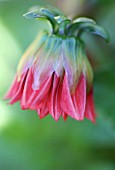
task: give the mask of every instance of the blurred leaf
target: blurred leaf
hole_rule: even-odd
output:
[[[103,115],[106,119],[107,120],[112,120],[110,121],[114,123],[115,121],[115,114],[114,116],[115,110],[115,77],[114,79],[115,73],[115,65],[114,63],[112,64],[108,64],[102,67],[100,68],[102,69],[97,68],[97,74],[95,76],[95,97],[97,105],[97,106],[101,111],[104,115]]]
[[[97,121],[96,126],[86,119],[82,122],[78,122],[70,118],[69,117],[65,123],[61,118],[57,124],[50,116],[49,116],[42,120],[39,120],[37,113],[32,111],[22,111],[18,103],[10,107],[5,101],[0,101],[0,170],[51,170],[74,170],[78,169],[87,170],[115,170],[115,115],[114,117],[115,109],[115,77],[114,79],[115,71],[115,66],[113,57],[114,55],[114,47],[112,52],[111,50],[113,45],[110,48],[104,45],[100,45],[100,42],[93,39],[88,41],[92,54],[98,58],[100,64],[95,69],[95,76],[94,86],[95,84],[94,92],[97,111]],[[3,3],[0,2],[0,13],[2,20],[0,23],[0,89],[0,95],[3,96],[9,85],[16,69],[17,64],[23,51],[34,38],[39,30],[45,27],[42,23],[38,23],[38,21],[29,21],[22,17],[23,13],[27,12],[28,8],[34,5],[42,5],[49,2],[35,0],[26,2],[21,0],[15,1],[7,1]],[[114,41],[114,25],[113,21],[114,15],[114,10],[108,10],[107,16],[110,12],[109,18],[105,15],[101,18],[100,16],[100,23],[104,19],[103,25],[108,29],[112,37],[112,44]]]

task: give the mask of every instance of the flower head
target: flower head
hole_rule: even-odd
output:
[[[97,25],[92,19],[86,18],[79,18],[75,20],[71,21],[66,17],[59,11],[51,8],[35,8],[23,16],[32,19],[42,19],[49,24],[51,29],[47,28],[41,32],[23,55],[18,67],[17,71],[16,76],[12,85],[6,96],[6,99],[10,99],[10,104],[14,104],[15,102],[20,101],[21,109],[27,109],[36,110],[40,118],[44,118],[49,113],[57,122],[61,115],[66,121],[67,116],[70,116],[78,121],[82,120],[86,117],[95,123],[95,111],[93,99],[93,74],[92,69],[84,50],[84,44],[80,37],[82,33],[86,30],[94,34],[98,35],[102,37],[108,42],[108,35],[104,29]]]

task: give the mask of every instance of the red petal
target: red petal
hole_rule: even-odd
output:
[[[32,68],[30,68],[28,72],[24,86],[23,94],[21,100],[21,108],[23,109],[27,109],[28,107],[27,103],[33,92],[32,87],[33,78],[32,73]]]
[[[65,113],[66,113],[73,118],[79,120],[83,120],[85,108],[86,100],[86,80],[84,76],[85,75],[82,75],[76,88],[76,89],[75,93],[71,95],[70,92],[70,90],[68,84],[67,75],[65,74],[64,78],[62,91],[61,102],[61,107]]]
[[[79,120],[83,120],[84,119],[84,115],[86,102],[86,79],[84,75],[82,74],[80,78],[79,82],[75,91],[75,94],[72,95],[72,99],[76,112],[77,115],[79,115]]]
[[[59,118],[61,114],[60,101],[60,97],[61,89],[59,83],[60,83],[60,79],[54,72],[54,75],[51,89],[50,90],[50,91],[47,103],[49,110],[49,112],[56,121],[58,121]]]
[[[62,112],[62,116],[64,120],[65,122],[68,116],[66,113]]]
[[[79,115],[77,115],[72,101],[70,91],[68,84],[67,76],[65,73],[64,77],[62,89],[61,100],[61,107],[63,111],[73,118],[79,120]]]
[[[91,89],[87,97],[87,99],[85,111],[85,117],[89,119],[93,122],[95,123],[95,119],[96,115],[94,106],[93,95],[93,89]]]
[[[22,74],[20,81],[17,80],[17,78],[14,82],[14,83],[11,88],[9,92],[8,93],[7,98],[11,98],[10,102],[8,103],[12,104],[16,102],[21,99],[23,91],[23,87],[24,87],[25,80],[27,73],[28,72],[26,72]]]
[[[20,83],[20,81],[17,81],[18,77],[16,76],[14,79],[14,80],[11,87],[10,88],[4,98],[7,99],[8,99],[12,98],[17,91],[19,87]]]
[[[59,119],[62,112],[62,110],[60,105],[61,95],[62,89],[62,85],[60,82],[58,85],[56,94],[55,99],[55,120],[58,121],[58,119]]]
[[[33,79],[33,73],[32,68],[31,68],[28,73],[24,88],[23,94],[21,102],[21,106],[24,110],[25,109],[29,108],[33,110],[35,109],[36,110],[40,107],[41,109],[43,104],[44,106],[44,101],[47,96],[51,85],[52,79],[52,77],[48,78],[45,82],[41,84],[40,88],[38,90],[34,90],[32,89]]]
[[[40,108],[37,109],[37,112],[40,118],[41,119],[45,117],[49,112],[47,106],[47,100],[46,98],[44,105],[44,107]]]
[[[31,94],[29,101],[28,99],[28,104],[30,108],[32,107],[36,109],[42,106],[42,104],[47,97],[49,93],[52,82],[52,75],[51,77],[47,79],[44,83],[42,83],[39,89],[40,90],[33,90],[32,96]]]

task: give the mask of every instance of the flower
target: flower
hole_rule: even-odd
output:
[[[67,115],[79,121],[84,119],[84,116],[94,122],[96,117],[93,98],[93,72],[91,66],[85,53],[84,44],[80,37],[82,33],[86,30],[94,34],[96,34],[102,37],[108,42],[108,35],[104,29],[97,25],[92,19],[86,18],[79,18],[75,20],[71,21],[66,17],[59,11],[51,8],[35,8],[23,16],[31,19],[35,18],[38,19],[42,19],[49,24],[50,28],[51,29],[47,28],[39,33],[37,37],[27,50],[23,56],[19,64],[17,71],[16,76],[12,85],[6,96],[6,99],[10,99],[9,103],[13,104],[18,101],[20,101],[20,105],[22,109],[36,110],[40,118],[44,118],[49,113],[57,122],[61,115],[66,121]]]

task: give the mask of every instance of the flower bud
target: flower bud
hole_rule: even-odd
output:
[[[24,15],[26,18],[33,19],[41,19],[49,23],[51,28],[50,30],[47,28],[38,34],[37,38],[35,40],[26,51],[22,57],[19,64],[14,82],[7,94],[5,99],[10,99],[10,104],[14,104],[15,102],[20,101],[21,109],[27,109],[36,110],[40,118],[44,118],[49,113],[57,122],[61,115],[66,121],[67,115],[79,121],[84,119],[84,116],[94,122],[95,122],[95,111],[93,99],[93,72],[91,66],[85,53],[84,44],[80,37],[83,32],[88,31],[92,33],[100,36],[108,42],[108,35],[106,31],[95,23],[92,19],[86,18],[79,18],[73,21],[71,21],[60,12],[51,8],[42,8],[38,7],[40,8],[36,8]]]

